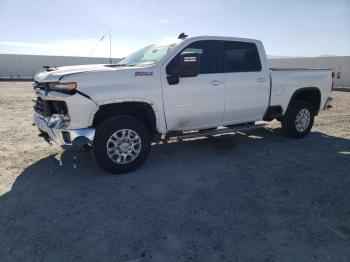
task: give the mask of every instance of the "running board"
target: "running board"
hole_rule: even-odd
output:
[[[265,128],[266,124],[250,124],[248,125],[233,126],[229,127],[217,128],[201,130],[197,132],[179,133],[167,134],[165,138],[165,140],[170,141],[174,141],[178,140],[195,138],[221,134],[225,134],[235,132],[241,132],[248,131]]]

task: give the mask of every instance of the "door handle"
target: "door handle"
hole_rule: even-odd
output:
[[[223,81],[215,80],[211,81],[210,84],[214,86],[219,86],[217,85],[223,84]]]
[[[268,78],[258,78],[256,81],[260,83],[262,83],[268,80]]]

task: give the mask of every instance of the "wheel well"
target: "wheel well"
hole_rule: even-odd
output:
[[[289,103],[288,108],[296,101],[301,100],[306,101],[312,104],[315,110],[315,115],[317,115],[319,111],[320,107],[321,99],[321,94],[319,89],[315,87],[311,87],[309,88],[303,88],[296,91],[293,95]]]
[[[100,106],[97,112],[95,113],[93,121],[93,126],[96,127],[104,120],[110,117],[115,116],[131,116],[136,118],[143,122],[150,132],[155,138],[159,134],[157,130],[156,121],[156,116],[152,106],[147,103],[143,102],[122,102],[120,103],[108,104]]]

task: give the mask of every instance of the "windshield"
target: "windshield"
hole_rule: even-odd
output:
[[[163,43],[153,44],[145,47],[135,52],[123,59],[118,63],[119,65],[134,66],[138,65],[139,66],[146,66],[155,64],[161,60],[170,50],[177,46],[180,42],[181,41],[176,41],[178,42],[167,43]]]

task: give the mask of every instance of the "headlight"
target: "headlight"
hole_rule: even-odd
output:
[[[77,84],[74,82],[71,82],[67,83],[51,83],[49,84],[49,88],[52,90],[63,91],[67,91],[69,92],[73,91],[77,88]]]

